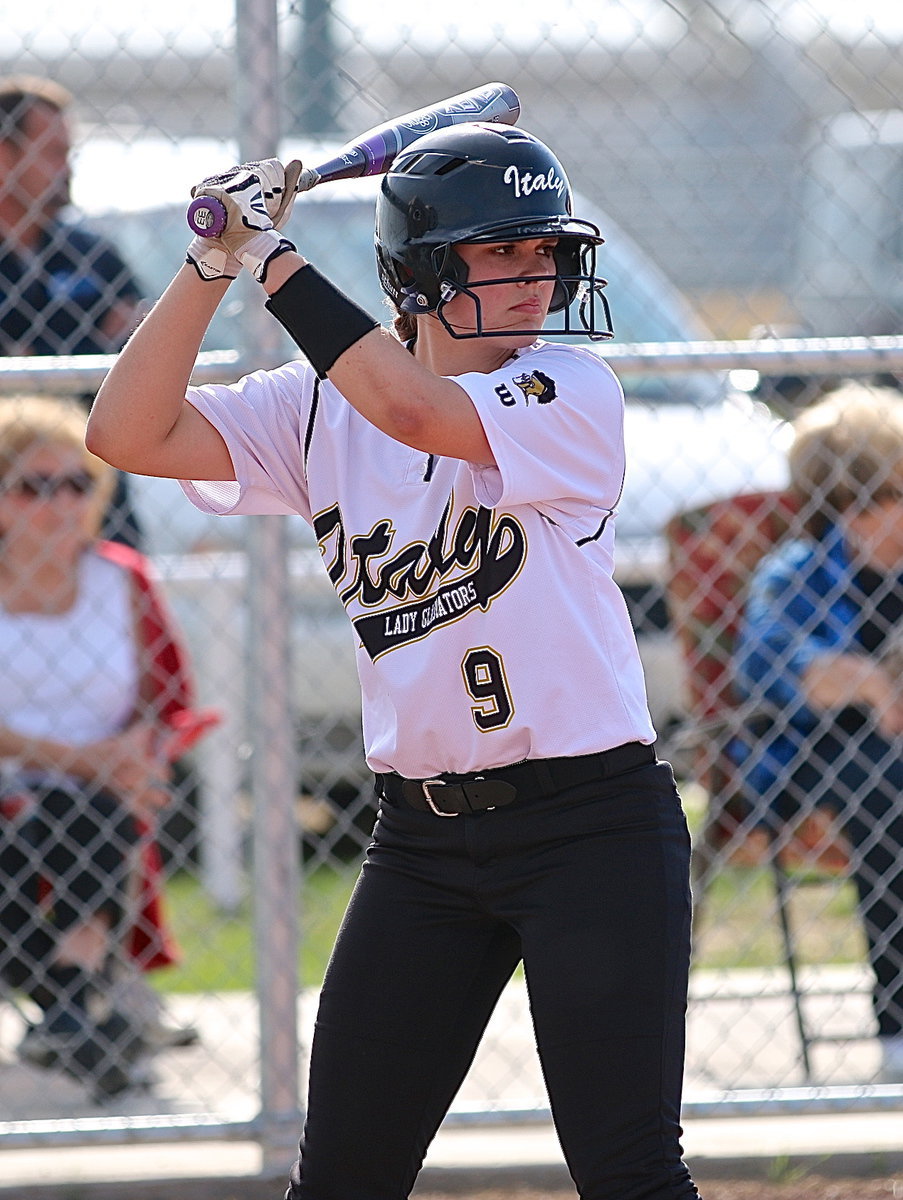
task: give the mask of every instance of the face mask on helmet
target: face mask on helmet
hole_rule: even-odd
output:
[[[416,314],[435,312],[451,335],[457,338],[538,334],[540,329],[495,331],[483,329],[479,289],[505,282],[525,282],[529,277],[485,282],[468,280],[467,268],[453,246],[463,242],[508,242],[555,236],[556,283],[549,312],[561,314],[560,326],[546,332],[606,339],[613,336],[607,300],[603,293],[606,281],[595,275],[596,247],[604,241],[595,225],[572,216],[570,188],[563,168],[547,146],[525,131],[506,126],[477,123],[450,128],[418,139],[395,163],[383,181],[377,205],[376,234],[377,260],[381,285],[400,311]],[[476,310],[475,331],[458,333],[443,316],[444,307],[458,294],[470,295]],[[576,303],[581,325],[572,320],[571,307]]]

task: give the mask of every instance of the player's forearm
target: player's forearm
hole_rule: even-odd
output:
[[[99,336],[106,344],[106,353],[115,353],[119,351],[129,335],[138,325],[142,309],[138,304],[132,301],[118,301],[107,312],[100,323],[98,331]]]
[[[88,424],[87,443],[92,452],[120,469],[147,474],[170,474],[162,452],[186,409],[185,395],[200,346],[210,322],[226,290],[227,281],[202,281],[192,266],[185,265],[135,331],[105,379],[94,402]]]

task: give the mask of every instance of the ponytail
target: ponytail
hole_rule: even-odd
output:
[[[396,311],[393,321],[393,328],[396,335],[402,343],[407,343],[415,339],[417,335],[417,324],[416,317],[412,314]]]

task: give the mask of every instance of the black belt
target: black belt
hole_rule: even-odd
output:
[[[457,816],[501,807],[513,803],[520,790],[542,794],[594,781],[607,779],[656,761],[654,746],[632,742],[605,751],[589,755],[529,760],[511,766],[489,769],[481,773],[459,774],[444,773],[431,778],[418,780],[406,779],[396,774],[377,774],[376,780],[378,793],[395,804],[403,802],[420,811],[431,811],[439,816]]]

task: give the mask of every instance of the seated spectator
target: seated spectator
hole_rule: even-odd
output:
[[[138,320],[141,288],[112,243],[91,231],[70,212],[71,138],[67,115],[73,99],[66,89],[51,80],[26,75],[0,78],[0,356],[99,354],[117,352]],[[125,477],[117,475],[113,498],[105,514],[104,536],[137,547],[141,534],[129,498]]]
[[[113,1095],[136,1082],[135,1061],[153,1039],[133,1018],[109,1005],[111,965],[132,961],[145,970],[174,961],[175,950],[160,913],[159,856],[151,834],[158,814],[168,801],[168,765],[203,727],[205,714],[194,711],[185,661],[141,556],[129,548],[98,540],[97,532],[113,474],[84,448],[84,412],[74,403],[39,397],[0,399],[0,670],[5,684],[0,689],[0,972],[8,985],[29,995],[43,1015],[23,1041],[21,1055],[39,1066],[58,1066],[89,1084],[97,1096]]]
[[[903,629],[903,396],[894,390],[846,385],[797,418],[790,462],[792,486],[798,497],[807,536],[782,544],[761,562],[753,578],[737,651],[736,667],[739,689],[760,713],[746,745],[743,772],[758,809],[776,836],[803,815],[815,811],[831,812],[849,842],[851,866],[875,979],[873,1003],[882,1053],[881,1080],[903,1083],[903,661],[900,654]]]

